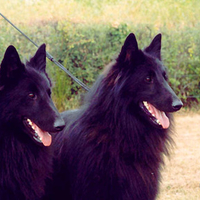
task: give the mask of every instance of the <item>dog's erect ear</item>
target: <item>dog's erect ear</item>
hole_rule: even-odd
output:
[[[21,61],[17,51],[14,46],[12,46],[12,45],[8,47],[4,55],[4,57],[1,63],[1,67],[0,72],[1,83],[4,83],[4,80],[9,79],[11,79],[17,77],[24,69],[24,65]]]
[[[159,35],[156,35],[154,39],[152,40],[151,44],[147,47],[146,47],[144,51],[154,56],[160,60],[161,60],[161,39],[162,35],[161,34],[157,34]]]
[[[46,45],[44,44],[42,44],[38,49],[34,56],[32,57],[28,63],[31,65],[29,66],[31,66],[38,70],[42,72],[45,72],[46,66]]]
[[[122,47],[121,51],[117,60],[120,62],[134,61],[134,60],[136,61],[138,53],[138,46],[136,38],[134,34],[132,33],[130,34],[129,34],[125,41],[123,46]]]

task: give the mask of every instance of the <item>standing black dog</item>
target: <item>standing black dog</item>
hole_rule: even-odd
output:
[[[21,62],[18,54],[16,50],[13,46],[8,46],[1,64],[0,73],[0,155],[0,200],[39,200],[43,196],[45,188],[45,182],[52,172],[52,152],[49,146],[51,145],[51,136],[48,132],[57,132],[63,129],[65,124],[63,120],[54,105],[51,99],[51,83],[45,71],[46,65],[46,57],[45,44],[43,44],[37,51],[35,55],[25,65]]]
[[[56,144],[57,149],[55,157],[56,161],[55,170],[54,194],[51,199],[96,200],[155,200],[158,191],[160,176],[160,167],[163,162],[163,155],[168,153],[172,123],[170,112],[178,111],[182,107],[182,103],[167,83],[168,79],[165,67],[161,61],[161,34],[157,35],[148,47],[143,50],[138,49],[138,45],[134,34],[130,34],[127,38],[115,63],[110,66],[99,78],[89,93],[84,104],[79,110],[74,111],[66,111],[63,115],[68,125],[61,134],[56,135]]]

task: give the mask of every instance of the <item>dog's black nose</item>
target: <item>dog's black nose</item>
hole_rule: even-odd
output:
[[[181,100],[177,99],[178,100],[173,101],[172,106],[174,110],[175,111],[176,111],[180,110],[183,105],[183,104]]]
[[[65,123],[63,119],[61,118],[57,118],[59,119],[56,119],[54,123],[54,127],[56,131],[59,131],[63,130],[64,126],[65,128]]]

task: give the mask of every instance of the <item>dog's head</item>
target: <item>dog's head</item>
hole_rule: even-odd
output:
[[[51,143],[51,136],[48,132],[56,132],[61,131],[64,127],[64,122],[54,105],[51,98],[51,84],[50,80],[47,75],[46,70],[46,56],[45,43],[38,48],[38,49],[34,56],[25,64],[22,63],[18,54],[14,46],[9,46],[6,51],[3,59],[1,64],[0,77],[0,101],[2,109],[1,110],[1,119],[7,124],[11,126],[19,127],[25,131],[36,143],[41,144],[48,147]]]
[[[116,62],[109,71],[107,76],[110,77],[109,83],[113,82],[115,86],[115,92],[122,98],[129,102],[129,111],[137,111],[151,123],[155,126],[159,128],[167,129],[169,125],[168,113],[178,111],[183,105],[180,99],[176,95],[169,85],[168,82],[168,78],[166,68],[163,64],[161,60],[161,34],[158,34],[152,41],[149,46],[142,51],[138,47],[137,41],[134,34],[131,33],[126,39],[125,42],[117,59]]]

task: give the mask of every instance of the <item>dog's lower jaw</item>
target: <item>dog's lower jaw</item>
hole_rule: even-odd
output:
[[[141,109],[144,113],[150,122],[157,128],[161,129],[165,129],[169,128],[170,124],[169,118],[167,117],[166,113],[155,108],[153,105],[146,101],[142,101],[144,102],[140,102],[139,105]]]
[[[50,146],[52,141],[52,137],[48,132],[44,131],[38,127],[35,123],[28,118],[26,118],[22,121],[24,121],[24,124],[29,133],[30,137],[38,144],[42,146]]]

